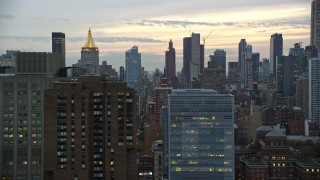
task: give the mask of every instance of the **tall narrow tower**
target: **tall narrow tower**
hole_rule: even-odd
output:
[[[79,62],[79,67],[85,69],[86,73],[89,74],[99,74],[99,52],[98,47],[96,47],[92,36],[90,28],[89,29],[86,41],[81,51],[81,59]]]
[[[311,4],[311,28],[310,44],[314,46],[316,46],[317,50],[320,51],[320,0],[313,0]]]
[[[276,60],[277,56],[279,57],[283,55],[283,41],[282,34],[278,34],[276,33],[272,35],[271,34],[270,43],[270,74],[273,74],[274,78],[276,74]]]
[[[175,78],[176,74],[176,65],[175,60],[176,62],[176,57],[175,48],[173,48],[173,43],[171,39],[170,38],[168,50],[166,51],[165,52],[165,64],[166,72],[166,76],[168,80],[168,83],[171,84],[172,80]]]

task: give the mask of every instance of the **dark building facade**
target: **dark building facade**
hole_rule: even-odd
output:
[[[165,51],[165,61],[166,77],[168,80],[168,82],[169,86],[170,86],[176,77],[176,57],[175,48],[173,48],[173,43],[171,39],[170,38],[169,46],[167,51]]]
[[[187,85],[190,81],[190,67],[191,51],[191,37],[187,37],[183,38],[183,82],[183,86],[187,86]]]
[[[210,57],[210,61],[213,62],[214,62],[218,65],[216,66],[220,66],[222,68],[226,69],[226,52],[222,49],[218,49],[214,51],[214,54],[209,56]]]
[[[283,39],[282,34],[274,33],[276,34],[271,35],[270,42],[270,74],[274,74],[273,75],[274,78],[276,74],[276,64],[277,56],[282,56],[283,54]]]
[[[44,179],[125,179],[137,179],[136,146],[136,113],[137,109],[136,100],[136,93],[134,89],[128,88],[127,83],[123,82],[110,82],[106,81],[100,76],[81,76],[79,80],[63,81],[55,82],[52,89],[45,91],[44,96],[44,102],[51,102],[44,105]]]
[[[276,79],[277,95],[281,97],[284,97],[293,96],[295,92],[294,83],[294,76],[293,78],[294,68],[293,63],[294,63],[292,54],[288,56],[279,56],[277,57],[276,66],[277,64],[276,73]]]
[[[219,66],[217,68],[216,63],[217,62],[208,62],[208,67],[204,69],[204,72],[202,78],[202,88],[215,90],[220,93],[225,93],[226,75],[225,77],[226,71],[223,67]]]
[[[65,56],[66,58],[65,53],[65,34],[61,32],[52,32],[52,53],[62,54],[61,55],[63,56],[63,60],[62,67],[65,67]]]

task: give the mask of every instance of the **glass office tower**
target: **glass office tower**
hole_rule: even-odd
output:
[[[234,96],[226,94],[219,94],[215,91],[207,89],[181,89],[179,90],[173,90],[169,97],[168,110],[168,134],[169,132],[168,141],[169,169],[169,179],[179,180],[182,179],[195,179],[199,180],[218,179],[234,179],[234,114]]]

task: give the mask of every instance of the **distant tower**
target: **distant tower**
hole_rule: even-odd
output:
[[[273,74],[274,78],[276,74],[276,57],[278,56],[282,56],[283,54],[283,39],[282,34],[278,34],[276,33],[272,35],[271,34],[270,43],[270,74]]]
[[[243,60],[244,62],[245,56],[247,45],[246,39],[241,39],[239,43],[238,50],[238,64],[241,69],[241,64]]]
[[[187,85],[190,81],[190,68],[191,52],[191,37],[187,37],[183,38],[183,81],[182,85],[186,87]]]
[[[210,61],[214,63],[217,67],[222,67],[220,68],[226,69],[226,51],[222,49],[218,49],[214,51],[214,54],[209,56],[210,57]]]
[[[65,53],[65,34],[61,32],[52,32],[52,53],[54,53],[61,54],[63,57],[61,64],[61,67],[65,67],[65,56],[66,58]]]
[[[85,69],[87,74],[99,74],[99,52],[98,47],[96,47],[92,36],[90,28],[89,29],[86,41],[81,51],[81,59],[79,62],[79,67]]]
[[[122,65],[119,69],[120,79],[120,81],[124,81],[125,79],[125,69]]]
[[[199,75],[203,73],[204,65],[204,45],[200,45],[200,34],[195,33],[191,33],[191,37],[185,37],[183,40],[184,43],[183,48],[183,59],[184,79],[184,84],[185,86],[189,86],[191,82],[196,81],[199,79]]]
[[[132,86],[136,89],[140,89],[141,73],[141,53],[138,52],[138,46],[133,46],[132,48],[126,51],[126,64],[125,81],[129,84],[127,85]]]
[[[165,51],[165,62],[166,76],[168,80],[169,84],[171,84],[171,82],[176,76],[176,57],[175,48],[173,48],[173,43],[171,39],[170,38],[169,46],[167,51]]]
[[[311,29],[310,44],[314,46],[316,46],[317,50],[320,51],[320,0],[313,0],[311,6]]]

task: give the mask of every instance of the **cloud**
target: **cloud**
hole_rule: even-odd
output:
[[[30,36],[0,36],[0,39],[18,40],[19,41],[43,41],[41,42],[50,41],[51,39],[51,37],[42,37],[38,36],[40,37]]]
[[[65,22],[70,22],[70,20],[69,19],[56,17],[57,18],[55,18],[52,20]]]
[[[94,41],[99,42],[108,43],[127,42],[133,42],[152,43],[160,43],[165,42],[165,41],[149,38],[130,37],[94,37]],[[25,36],[0,36],[0,39],[6,39],[22,41],[39,41],[46,42],[51,40],[51,37],[43,37]],[[67,37],[66,40],[69,41],[67,40],[74,42],[84,42],[86,38],[84,37]]]
[[[273,19],[260,21],[246,22],[208,22],[192,21],[170,20],[145,20],[147,19],[137,21],[126,19],[125,18],[124,24],[128,25],[149,26],[163,26],[178,27],[182,27],[186,28],[186,27],[195,25],[198,26],[220,26],[241,27],[247,27],[251,28],[264,27],[274,27],[285,26],[289,27],[302,29],[307,28],[309,28],[309,19]]]
[[[127,19],[126,19],[124,23],[125,24],[130,25],[149,26],[161,26],[182,27],[186,28],[186,27],[191,25],[206,26],[218,26],[222,25],[220,23],[208,22],[187,21],[175,20],[146,20],[146,19],[138,21],[134,21]],[[233,24],[233,22],[226,22],[226,25]]]
[[[11,20],[15,19],[15,16],[7,14],[0,14],[0,19],[4,19]]]

